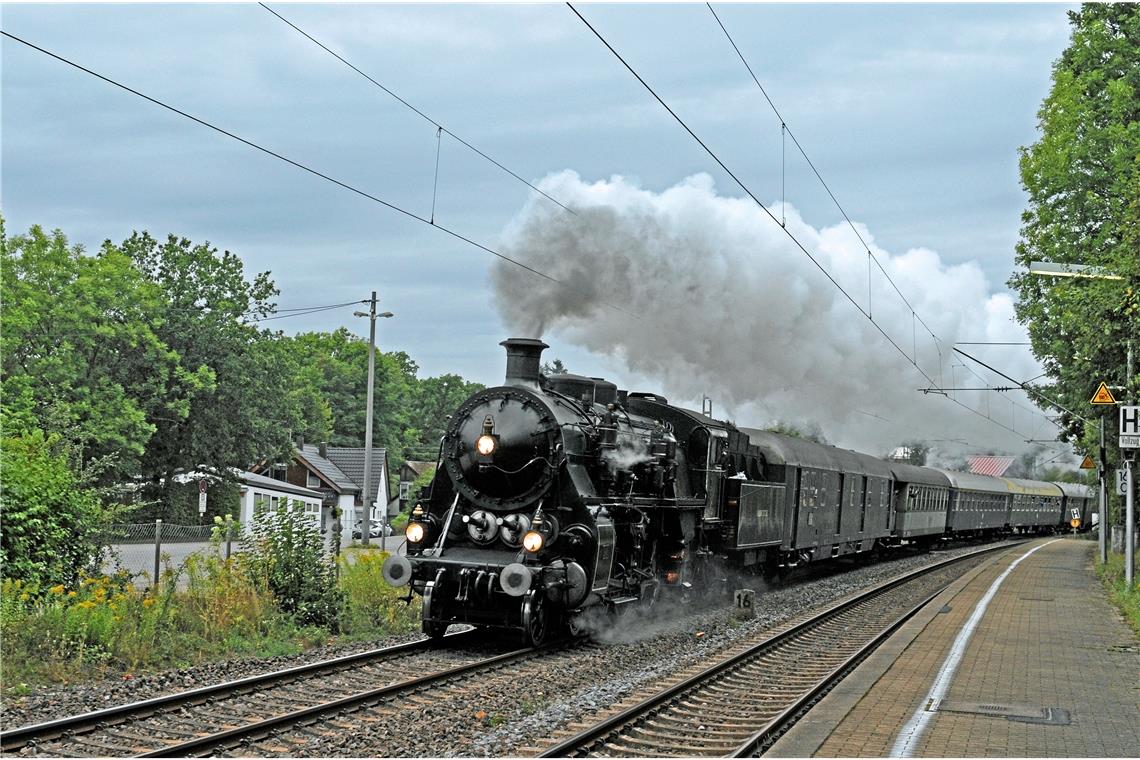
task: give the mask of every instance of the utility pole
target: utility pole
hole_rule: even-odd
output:
[[[354,312],[354,316],[370,318],[370,326],[366,406],[366,425],[364,450],[363,501],[364,513],[361,520],[362,543],[366,546],[370,544],[372,484],[373,413],[374,399],[375,354],[376,344],[376,318],[388,318],[394,316],[391,312],[384,312],[378,315],[376,311],[377,303],[377,292],[372,290],[370,301],[362,301],[370,307],[368,312]],[[381,541],[382,549],[386,548],[385,533],[387,526],[387,504],[385,500],[383,508],[385,518],[382,522],[381,531]]]
[[[1107,506],[1107,462],[1104,438],[1104,414],[1100,415],[1099,483],[1099,515],[1098,540],[1101,566],[1107,563],[1108,540],[1107,536],[1109,532]]]

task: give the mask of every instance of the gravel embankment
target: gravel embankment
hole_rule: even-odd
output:
[[[135,674],[102,679],[79,684],[41,687],[28,694],[13,698],[5,697],[0,709],[0,723],[7,729],[51,720],[260,674],[423,638],[419,632],[382,639],[323,645],[299,654],[264,658],[250,658],[211,662],[196,666],[147,674]]]
[[[843,568],[827,576],[768,590],[759,578],[749,578],[746,585],[757,590],[756,618],[744,622],[736,619],[729,605],[699,609],[658,607],[651,618],[624,617],[595,633],[595,643],[536,662],[533,677],[521,680],[517,671],[485,675],[476,685],[450,690],[438,700],[426,698],[373,710],[370,722],[342,717],[329,719],[318,738],[307,732],[307,746],[291,745],[290,754],[313,756],[514,756],[563,725],[616,703],[636,688],[711,657],[728,646],[823,605],[916,568],[978,548],[966,547],[934,554],[905,556],[878,564]],[[322,647],[297,656],[215,663],[177,671],[64,687],[43,689],[5,705],[0,717],[6,728],[50,719],[418,638],[407,636],[397,639]],[[335,730],[347,720],[352,729]]]

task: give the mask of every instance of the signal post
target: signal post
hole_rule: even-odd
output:
[[[1131,589],[1134,581],[1135,557],[1134,535],[1136,526],[1134,506],[1135,478],[1135,462],[1136,452],[1140,447],[1140,406],[1123,406],[1119,407],[1119,445],[1124,455],[1124,478],[1126,518],[1125,527],[1125,571],[1126,587]]]

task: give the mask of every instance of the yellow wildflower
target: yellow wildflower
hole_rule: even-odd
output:
[[[77,596],[77,592],[75,591],[71,591],[66,595],[70,598],[73,598]]]
[[[151,597],[146,597],[142,603],[144,607],[149,607],[155,604],[155,599]]]
[[[86,601],[79,602],[76,606],[80,608],[89,609],[94,607],[97,605],[93,602],[88,600],[84,600]]]
[[[63,594],[65,590],[64,585],[60,584],[50,588],[50,592],[54,594]]]

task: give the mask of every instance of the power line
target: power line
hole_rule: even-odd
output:
[[[360,302],[351,302],[351,304],[339,304],[320,307],[315,307],[305,310],[299,310],[288,313],[262,317],[255,317],[250,319],[251,322],[261,322],[301,316],[344,308],[350,305],[355,305]]]
[[[934,378],[918,365],[916,356],[910,357],[886,331],[870,315],[812,254],[786,226],[782,224],[749,188],[663,99],[587,19],[568,1],[567,6],[581,21],[676,121],[732,179],[783,231],[787,236],[847,299],[880,333],[931,385],[935,384]],[[947,396],[952,402],[974,414],[1017,435],[1020,439],[1022,435],[1012,428],[967,406],[956,399]],[[934,339],[937,347],[938,338],[916,314],[911,306],[912,317],[921,322]]]
[[[62,56],[45,49],[6,31],[0,29],[0,34],[94,77],[245,145],[358,195],[465,242],[494,256],[540,277],[568,288],[567,284],[556,278],[439,224],[434,224],[428,219],[319,171],[175,107],[83,66]],[[638,315],[608,302],[600,303],[634,318],[641,319]]]
[[[709,2],[705,2],[708,8],[771,108],[780,121],[781,127],[791,139],[807,163],[870,257],[887,279],[911,312],[915,314],[914,308],[875,256],[843,207],[806,152],[764,88],[727,29]],[[933,335],[928,326],[923,321],[923,326]]]
[[[259,2],[260,6],[357,73],[434,126],[440,133],[445,133],[504,172],[557,205],[569,213],[578,215],[565,205],[450,130],[350,62],[263,2]],[[438,151],[437,153],[437,175],[438,173]]]
[[[710,3],[706,2],[707,7],[770,107],[780,122],[782,134],[786,131],[808,165],[867,252],[869,262],[873,261],[879,270],[886,278],[912,314],[912,319],[917,320],[934,340],[937,348],[938,337],[918,314],[909,300],[894,281],[870,248],[844,208],[818,169],[812,161],[758,78],[723,22]],[[988,382],[967,366],[967,369],[988,387],[977,389],[960,389],[944,388],[936,390],[1007,390],[989,386]],[[995,343],[984,345],[1028,345],[1028,343]],[[1034,411],[1011,401],[1014,406],[1025,411]],[[983,343],[968,343],[960,342],[959,345],[983,345]],[[874,322],[869,312],[871,303],[869,299],[867,318]],[[867,294],[870,300],[870,286]],[[930,388],[923,391],[929,393]],[[915,360],[917,359],[915,346]]]

